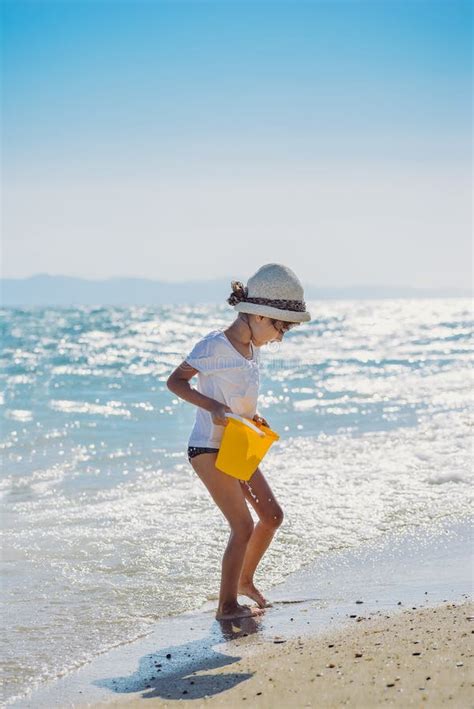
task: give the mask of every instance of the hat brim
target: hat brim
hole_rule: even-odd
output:
[[[311,321],[311,314],[307,311],[302,312],[296,311],[284,310],[269,306],[253,303],[243,302],[238,303],[233,306],[236,311],[249,314],[261,315],[288,322],[295,322],[299,323]]]

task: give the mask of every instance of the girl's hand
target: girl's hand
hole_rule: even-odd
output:
[[[210,410],[212,420],[215,425],[226,426],[229,420],[225,417],[225,413],[232,413],[232,409],[226,405],[219,402],[216,402],[215,406]]]
[[[255,414],[252,420],[259,424],[263,425],[267,427],[270,427],[266,419],[257,414]]]

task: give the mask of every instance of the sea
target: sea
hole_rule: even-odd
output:
[[[165,387],[168,376],[207,332],[228,327],[235,316],[226,305],[200,304],[145,307],[46,307],[1,309],[1,485],[4,699],[11,702],[93,660],[98,655],[152,633],[158,620],[198,608],[217,599],[222,554],[228,538],[228,524],[188,462],[186,448],[196,410]],[[473,311],[469,298],[421,299],[322,300],[306,303],[313,319],[260,349],[261,377],[258,411],[281,437],[270,449],[260,466],[284,512],[285,518],[257,571],[256,583],[271,597],[271,589],[314,560],[338,549],[357,548],[396,531],[472,517],[473,407],[472,353]]]

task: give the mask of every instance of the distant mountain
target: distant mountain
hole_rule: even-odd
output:
[[[82,305],[146,305],[208,303],[224,304],[231,291],[231,277],[216,280],[173,282],[157,281],[149,279],[120,277],[103,280],[93,280],[64,276],[53,276],[45,274],[39,274],[27,278],[17,279],[0,279],[1,304],[5,306],[35,306],[54,305],[59,306]],[[453,288],[427,289],[398,286],[374,286],[318,287],[304,283],[306,300],[333,299],[423,298],[444,297],[471,297],[472,292],[465,288]]]

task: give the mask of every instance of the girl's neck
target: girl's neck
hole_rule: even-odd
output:
[[[236,318],[236,320],[224,331],[227,336],[228,334],[230,338],[238,342],[244,347],[250,347],[251,337],[251,332],[249,327],[247,323],[244,319],[240,318]]]

